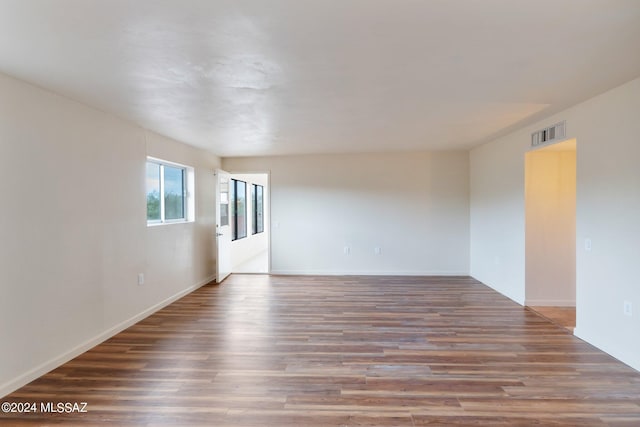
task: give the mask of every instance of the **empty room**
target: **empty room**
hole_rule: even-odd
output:
[[[640,426],[640,53],[640,0],[0,0],[0,408],[0,426],[382,426],[471,425]]]

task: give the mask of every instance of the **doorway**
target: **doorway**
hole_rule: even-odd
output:
[[[244,233],[232,233],[233,237],[231,244],[231,261],[233,273],[270,273],[270,225],[269,214],[270,198],[269,177],[268,173],[231,173],[231,179],[232,187],[236,189],[231,195],[232,213],[232,224],[235,217],[241,219]]]
[[[577,144],[575,138],[528,152],[525,157],[525,304],[552,320],[557,317],[560,323],[574,323],[561,325],[571,330],[575,325],[576,287],[576,162]]]

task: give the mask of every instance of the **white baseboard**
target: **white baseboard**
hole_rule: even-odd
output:
[[[5,396],[20,388],[34,380],[69,361],[110,338],[154,313],[204,285],[215,280],[215,275],[185,289],[166,299],[152,306],[140,313],[108,329],[94,337],[82,343],[70,350],[56,357],[1,385],[0,386],[0,396]]]
[[[469,276],[469,272],[455,271],[373,271],[369,270],[357,271],[345,271],[323,270],[278,270],[272,269],[270,274],[275,275],[300,275],[304,276],[308,275],[343,276]]]
[[[584,328],[577,326],[574,331],[574,336],[575,336],[599,349],[600,350],[608,354],[619,361],[636,370],[640,372],[640,362],[636,356],[632,360],[624,355],[613,352],[611,350],[607,345],[589,334]]]
[[[575,307],[576,303],[575,299],[571,300],[567,299],[565,300],[561,299],[557,300],[537,299],[525,299],[525,306],[558,307]]]

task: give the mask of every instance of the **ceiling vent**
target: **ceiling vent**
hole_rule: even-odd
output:
[[[531,136],[531,147],[533,148],[549,144],[563,140],[566,136],[566,121],[562,121],[550,127],[534,132]]]

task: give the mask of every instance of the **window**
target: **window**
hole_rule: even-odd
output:
[[[256,234],[260,233],[264,231],[264,187],[260,185],[252,184],[252,197],[253,217],[253,221],[252,234]]]
[[[146,189],[147,211],[147,220],[148,224],[158,224],[170,222],[176,222],[192,220],[188,215],[189,211],[188,194],[187,188],[188,180],[188,176],[193,174],[193,169],[183,166],[162,161],[155,159],[148,159],[146,166]]]
[[[246,206],[246,182],[233,179],[231,179],[230,190],[231,212],[232,241],[244,238],[247,236]]]
[[[229,226],[229,203],[230,190],[229,179],[223,176],[220,180],[219,187],[220,185],[220,199],[219,203],[220,217],[220,226]]]
[[[147,221],[161,221],[160,202],[160,165],[152,162],[147,162],[146,167],[146,188],[147,210]]]

